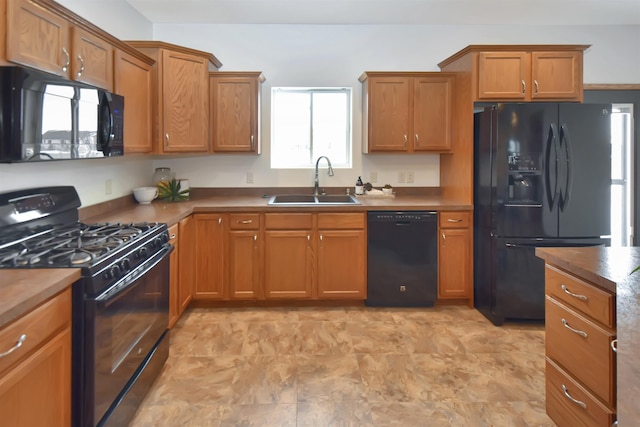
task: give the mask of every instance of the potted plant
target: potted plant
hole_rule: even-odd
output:
[[[180,181],[175,179],[170,179],[172,180],[158,182],[158,197],[160,200],[164,200],[172,202],[187,200],[189,199],[189,189],[182,190]]]
[[[383,194],[386,195],[391,195],[393,190],[392,186],[389,184],[385,184],[383,188],[382,189]]]

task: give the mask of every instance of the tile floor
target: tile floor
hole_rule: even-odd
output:
[[[477,311],[459,305],[421,309],[349,307],[345,308],[285,308],[189,309],[171,332],[170,356],[163,371],[131,423],[131,427],[288,426],[497,426],[554,426],[544,410],[544,329],[542,325],[516,324],[495,327]]]

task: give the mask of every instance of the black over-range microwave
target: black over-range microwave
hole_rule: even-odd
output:
[[[56,75],[21,67],[8,66],[0,68],[0,163],[74,159],[99,158],[124,155],[123,132],[124,97],[82,83],[68,80]]]

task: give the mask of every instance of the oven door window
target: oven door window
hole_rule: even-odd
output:
[[[167,328],[168,324],[169,290],[169,258],[166,253],[162,260],[149,270],[142,274],[120,291],[106,298],[86,301],[89,306],[86,312],[89,318],[94,312],[95,326],[93,333],[88,331],[88,343],[95,355],[95,369],[93,373],[87,372],[89,378],[94,378],[94,383],[86,385],[95,389],[95,421],[100,420],[106,411],[138,368]]]

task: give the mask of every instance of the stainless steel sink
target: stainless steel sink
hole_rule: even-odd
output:
[[[355,197],[348,195],[302,195],[288,194],[286,195],[276,195],[271,197],[267,204],[269,205],[288,206],[308,206],[331,205],[357,205],[361,204]]]

